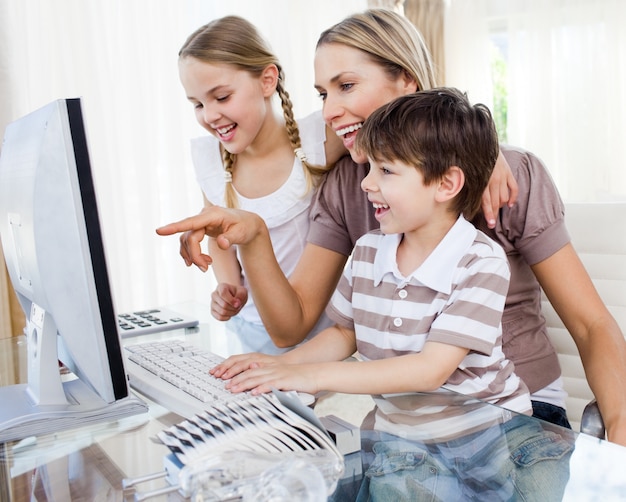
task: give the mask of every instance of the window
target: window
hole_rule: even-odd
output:
[[[446,69],[447,83],[465,90],[472,101],[488,104],[494,113],[502,140],[530,150],[545,161],[565,201],[626,200],[626,170],[620,165],[626,154],[626,57],[626,36],[622,28],[626,23],[626,3],[613,0],[509,0],[505,3],[494,0],[450,0],[446,17]]]

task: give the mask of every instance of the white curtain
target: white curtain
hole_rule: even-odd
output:
[[[112,287],[118,312],[193,300],[207,303],[214,284],[213,275],[186,268],[179,256],[177,237],[162,238],[155,235],[155,227],[197,212],[203,204],[189,158],[189,139],[205,133],[195,122],[191,105],[186,100],[177,75],[177,52],[188,35],[202,24],[227,14],[242,15],[257,25],[281,60],[297,117],[321,107],[313,87],[313,57],[315,44],[321,31],[346,16],[367,7],[367,0],[310,0],[294,2],[289,0],[232,0],[225,2],[198,0],[62,0],[0,0],[0,131],[2,135],[7,123],[57,98],[82,97]]]
[[[626,171],[621,164],[626,155],[626,35],[626,2],[616,0],[449,0],[446,21],[446,83],[467,91],[471,100],[492,104],[492,85],[490,73],[490,38],[498,34],[504,45],[508,62],[508,142],[528,149],[539,155],[547,164],[564,198],[570,201],[588,201],[626,198]]]

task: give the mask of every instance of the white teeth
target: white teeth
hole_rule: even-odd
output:
[[[376,209],[387,209],[390,207],[386,204],[373,203],[373,207]]]
[[[226,134],[230,131],[236,126],[234,124],[223,128],[218,128],[216,129],[218,133],[222,135]]]
[[[362,128],[363,124],[364,123],[357,123],[341,129],[337,130],[336,133],[338,136],[342,136],[348,133],[353,132]]]

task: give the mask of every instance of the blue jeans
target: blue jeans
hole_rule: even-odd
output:
[[[558,431],[543,427],[540,421],[531,421],[528,417],[516,416],[507,422],[454,440],[438,443],[425,443],[408,441],[388,434],[362,430],[362,445],[367,463],[367,449],[373,453],[373,460],[364,474],[357,501],[362,502],[386,501],[403,502],[428,500],[455,501],[505,501],[522,500],[561,501],[569,476],[569,459],[574,447],[574,435],[564,436]]]
[[[571,429],[571,426],[569,422],[564,408],[551,404],[539,401],[532,401],[533,417],[538,418],[565,428]]]

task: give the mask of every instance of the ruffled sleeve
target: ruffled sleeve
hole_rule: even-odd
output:
[[[224,170],[219,147],[219,142],[214,136],[203,136],[191,139],[191,155],[194,167],[197,182],[208,200],[212,203],[218,205],[224,205],[225,185]]]

